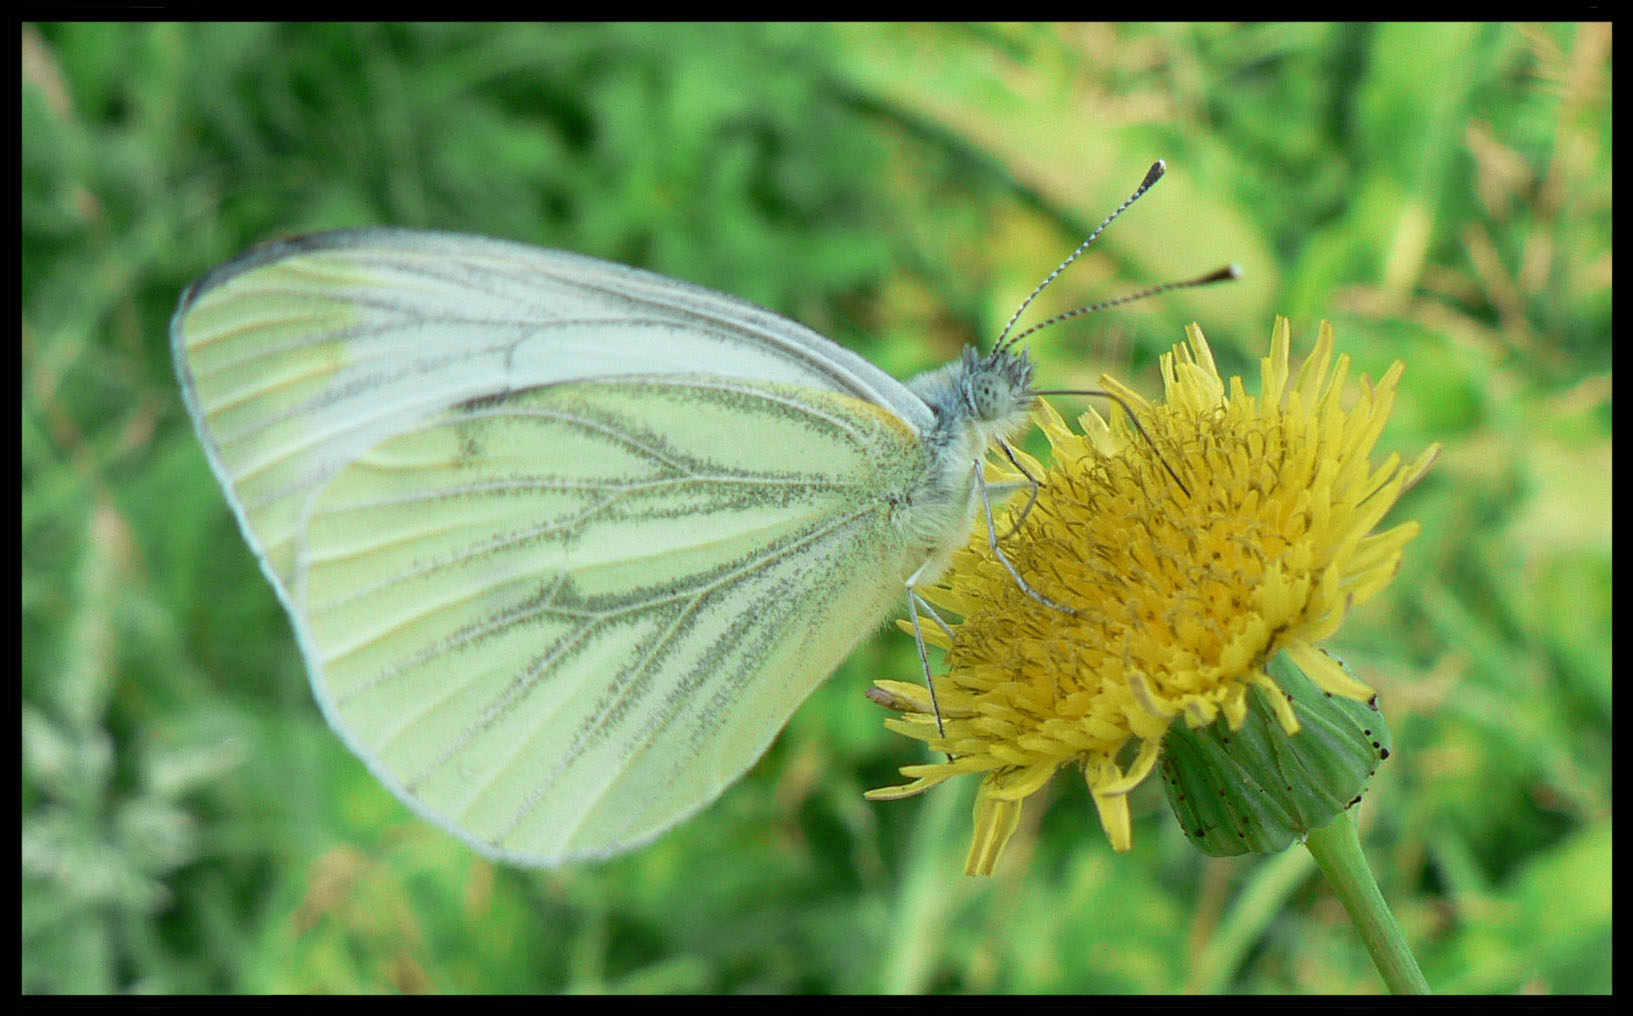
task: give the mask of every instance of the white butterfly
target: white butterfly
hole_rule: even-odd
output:
[[[177,373],[197,431],[242,528],[293,622],[323,714],[387,787],[422,814],[492,857],[536,866],[610,855],[644,843],[714,799],[763,753],[794,710],[858,643],[943,569],[984,501],[980,464],[990,447],[1022,429],[1034,399],[1031,361],[1009,343],[902,384],[821,335],[739,299],[608,262],[481,237],[367,228],[306,237],[259,248],[203,277],[185,292],[171,326]]]

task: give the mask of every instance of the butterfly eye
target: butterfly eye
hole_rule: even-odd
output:
[[[991,374],[983,374],[973,379],[971,404],[978,417],[984,420],[992,420],[1002,413],[1004,404],[1008,401],[1000,390],[999,379]]]

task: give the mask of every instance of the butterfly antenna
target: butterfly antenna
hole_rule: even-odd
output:
[[[1054,316],[1015,335],[1008,341],[1011,345],[1040,330],[1067,320],[1145,299],[1169,291],[1199,287],[1242,278],[1242,270],[1238,265],[1232,264],[1195,278],[1162,284],[1119,297],[1074,309]]]
[[[1042,291],[1087,249],[1112,222],[1157,182],[1166,173],[1165,161],[1158,159],[1150,168],[1138,188],[1115,210],[1052,272],[1039,284],[1012,315],[995,343],[995,351],[1013,345],[1021,336],[1009,339],[1010,333],[1020,318]],[[1037,329],[1030,329],[1025,335]]]

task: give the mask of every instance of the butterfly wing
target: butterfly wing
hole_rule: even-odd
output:
[[[467,238],[372,232],[236,262],[188,293],[173,328],[179,372],[200,434],[249,540],[293,619],[318,699],[331,723],[388,786],[423,813],[491,855],[537,865],[618,852],[650,838],[714,798],[761,754],[798,704],[896,604],[910,560],[890,493],[905,491],[927,466],[916,428],[894,410],[853,390],[872,381],[808,339],[755,344],[752,331],[796,327],[731,299],[583,259]],[[725,344],[763,352],[760,378],[714,371]],[[602,302],[564,295],[595,282]],[[670,358],[676,343],[693,347],[689,363]],[[531,276],[549,293],[549,299],[525,291]],[[569,267],[595,278],[562,281]],[[554,347],[571,366],[550,367]]]
[[[928,407],[901,383],[819,334],[743,300],[610,262],[488,238],[439,232],[378,228],[323,233],[263,246],[203,277],[185,293],[172,323],[173,353],[183,394],[218,479],[229,490],[243,530],[276,584],[285,582],[304,500],[356,456],[416,420],[467,400],[584,378],[697,372],[796,384],[847,394],[884,408],[921,434],[934,423]]]

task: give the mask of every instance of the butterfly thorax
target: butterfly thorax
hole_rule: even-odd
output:
[[[950,549],[961,545],[981,498],[974,468],[996,441],[1012,439],[1024,429],[1036,397],[1032,388],[1034,365],[1025,351],[995,350],[985,356],[968,346],[959,360],[910,380],[907,386],[931,409],[936,423],[923,437],[929,463],[921,481],[911,493],[912,511],[906,515],[911,541],[950,556]],[[926,568],[927,576],[940,571],[943,561]]]

